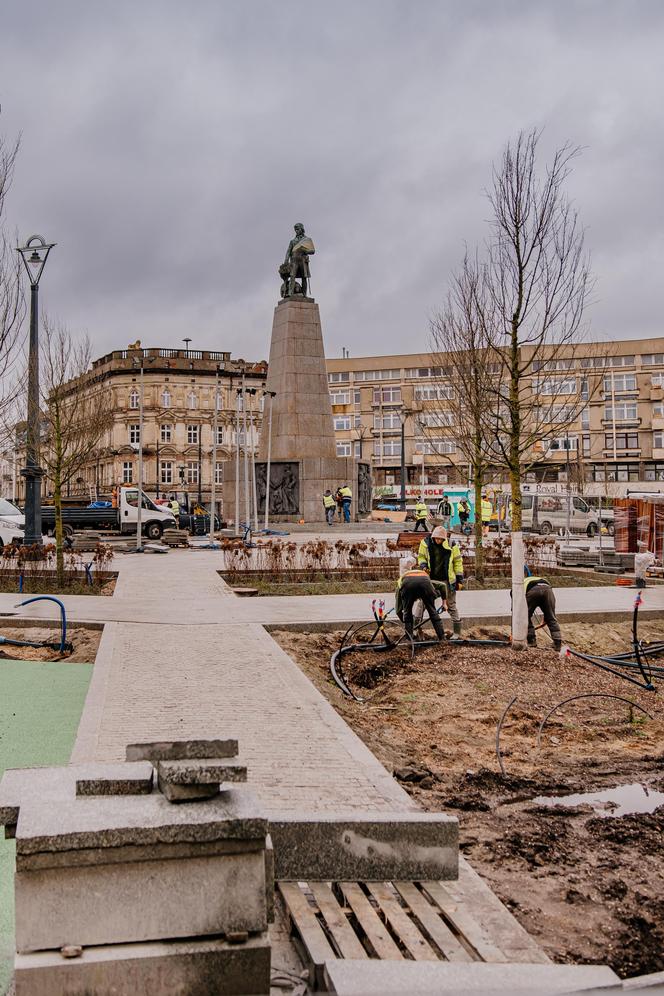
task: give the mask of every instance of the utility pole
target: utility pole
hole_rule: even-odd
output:
[[[245,371],[243,371],[242,381],[243,399],[243,418],[244,440],[244,481],[245,503],[245,526],[250,529],[251,525],[250,494],[249,487],[248,460],[247,410],[246,395],[247,389],[245,385],[246,381]]]
[[[239,523],[240,509],[240,409],[241,387],[236,390],[236,428],[235,479],[235,532],[236,536],[241,536]]]
[[[210,514],[210,528],[209,537],[211,545],[214,541],[215,512],[216,494],[216,467],[217,445],[218,423],[219,399],[219,377],[220,371],[217,367],[215,379],[214,408],[212,436],[212,466],[211,489]]]
[[[263,390],[263,396],[269,396],[268,434],[267,455],[265,498],[264,523],[264,530],[268,531],[269,513],[270,487],[271,459],[272,418],[273,410],[273,402],[276,392]]]

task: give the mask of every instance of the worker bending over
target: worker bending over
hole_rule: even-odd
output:
[[[536,635],[532,619],[533,614],[538,607],[543,612],[545,624],[548,628],[553,641],[555,650],[560,651],[562,644],[561,630],[555,614],[555,597],[552,586],[545,578],[532,575],[527,575],[524,580],[524,586],[528,610],[528,619],[527,642],[529,646],[533,647],[537,646]],[[526,566],[523,571],[529,571]]]
[[[418,567],[427,569],[432,582],[444,582],[446,590],[444,597],[447,604],[447,610],[453,622],[453,639],[461,639],[461,620],[456,602],[456,593],[461,587],[463,580],[463,562],[460,549],[456,543],[450,545],[448,530],[441,526],[437,526],[430,535],[421,540],[418,551]]]
[[[445,593],[439,590],[440,584],[434,585],[429,577],[428,572],[422,568],[413,568],[406,571],[398,580],[395,591],[395,608],[398,616],[404,623],[406,631],[409,636],[413,637],[413,606],[418,600],[422,602],[427,611],[439,641],[443,640],[445,635],[442,621],[436,609],[435,599]]]

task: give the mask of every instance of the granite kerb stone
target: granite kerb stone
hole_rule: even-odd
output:
[[[365,880],[422,879],[453,880],[458,878],[458,820],[454,817],[438,813],[400,813],[364,816],[354,814],[271,815],[269,827],[275,854],[275,879],[280,880]]]
[[[112,796],[148,794],[152,791],[154,769],[150,762],[139,762],[100,766],[99,774],[91,774],[76,779],[76,795],[81,796],[89,796],[108,795]]]
[[[157,770],[160,780],[177,785],[206,785],[230,782],[239,783],[247,781],[247,767],[237,759],[224,762],[221,758],[196,760],[161,761],[157,762]]]
[[[234,737],[220,739],[191,739],[179,741],[163,741],[147,743],[139,743],[127,745],[125,755],[127,761],[139,761],[146,760],[151,762],[173,760],[196,760],[237,757],[238,751],[238,740]]]
[[[125,845],[114,847],[92,848],[83,848],[74,850],[42,852],[16,855],[16,871],[33,871],[51,868],[98,866],[106,864],[120,864],[156,860],[175,860],[183,858],[210,857],[239,854],[245,854],[264,850],[264,839],[259,837],[245,840],[233,839],[220,839],[209,841],[166,843],[153,843],[146,845]]]

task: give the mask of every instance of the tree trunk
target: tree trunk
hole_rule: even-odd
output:
[[[510,349],[510,412],[511,429],[509,450],[510,458],[510,465],[509,469],[512,507],[511,526],[512,603],[512,645],[514,649],[525,650],[527,637],[527,607],[523,583],[524,575],[524,553],[522,527],[522,506],[520,464],[521,442],[521,414],[519,392],[519,362],[518,321],[516,315],[513,321]]]
[[[57,417],[54,421],[54,449],[55,457],[53,470],[54,488],[54,507],[56,550],[56,573],[58,589],[62,589],[64,585],[64,540],[62,514],[62,439],[59,421]]]
[[[479,581],[483,581],[484,576],[483,526],[481,513],[482,491],[482,475],[477,465],[473,470],[474,495],[475,507],[474,524],[475,546],[475,575]]]

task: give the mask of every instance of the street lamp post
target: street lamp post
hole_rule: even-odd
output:
[[[142,352],[140,358],[134,357],[132,361],[135,366],[140,365],[139,390],[139,415],[138,488],[137,513],[136,552],[142,552],[142,507],[144,475],[143,462],[143,448],[144,442],[143,438],[144,426],[144,366],[145,358]],[[153,362],[153,358],[149,358],[148,362]]]
[[[42,544],[41,512],[41,479],[44,471],[38,466],[40,426],[39,384],[38,299],[38,291],[39,281],[49,254],[55,244],[47,244],[44,238],[39,235],[32,235],[23,246],[17,248],[30,279],[31,295],[29,348],[27,414],[26,464],[20,474],[25,477],[25,488],[26,496],[24,541],[25,545]]]
[[[210,525],[209,540],[212,545],[214,541],[215,513],[216,491],[216,474],[217,440],[219,420],[218,416],[219,408],[219,377],[221,370],[217,367],[215,378],[214,409],[212,436],[211,500],[210,503]]]
[[[265,497],[264,524],[265,531],[268,531],[269,511],[270,489],[271,453],[272,424],[273,402],[276,392],[264,390],[263,396],[269,395],[268,436],[266,474]]]
[[[406,473],[405,452],[405,426],[408,413],[404,408],[399,410],[399,415],[401,423],[401,462],[400,477],[401,481],[400,498],[400,502],[402,511],[406,511],[406,482],[405,477]]]

